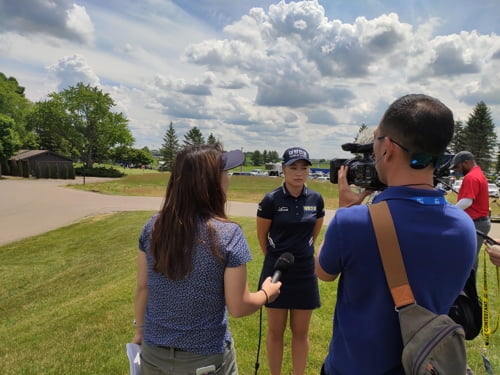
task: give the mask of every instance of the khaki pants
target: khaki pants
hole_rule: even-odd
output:
[[[147,345],[143,342],[141,354],[141,369],[142,375],[196,375],[196,370],[205,367],[212,365],[215,367],[215,372],[205,373],[208,375],[238,375],[238,372],[234,347],[231,342],[224,353],[211,355],[203,355],[177,350],[173,348],[165,348]],[[206,375],[203,371],[202,375]]]

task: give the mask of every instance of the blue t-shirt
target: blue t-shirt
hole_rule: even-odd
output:
[[[361,374],[380,375],[405,375],[401,363],[402,343],[398,317],[388,288],[367,205],[360,205],[347,208],[340,208],[329,225],[319,260],[321,267],[331,275],[340,274],[334,318],[333,334],[325,364],[327,375],[357,375]],[[390,187],[376,197],[374,203],[383,200],[387,201],[393,218],[408,278],[417,303],[439,314],[447,314],[453,302],[465,284],[474,263],[476,248],[475,228],[470,217],[457,207],[445,202],[442,192],[434,190],[425,190],[406,187]]]
[[[258,207],[257,216],[263,218],[272,220],[268,240],[267,250],[269,255],[273,255],[278,256],[285,252],[290,252],[297,258],[312,256],[314,252],[312,233],[317,220],[325,216],[324,203],[322,196],[318,193],[304,186],[301,196],[295,197],[291,196],[283,185],[266,194]]]
[[[224,273],[226,267],[237,267],[246,263],[252,258],[241,228],[236,223],[224,222],[212,219],[225,261],[221,262],[214,257],[209,247],[207,228],[200,221],[198,239],[193,254],[193,262],[192,271],[186,279],[173,281],[161,274],[153,271],[153,261],[150,251],[150,241],[152,229],[157,217],[157,213],[147,222],[142,231],[139,240],[139,249],[146,252],[148,267],[148,300],[146,309],[144,331],[144,340],[147,344],[155,346],[168,346],[177,348],[201,355],[210,355],[224,352],[231,337],[228,327],[228,318],[226,308],[224,292]]]

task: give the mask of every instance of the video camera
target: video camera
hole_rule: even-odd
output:
[[[373,143],[362,144],[354,143],[346,143],[341,146],[344,151],[348,151],[358,155],[354,158],[350,159],[345,159],[335,158],[330,161],[330,183],[338,184],[338,172],[341,165],[348,166],[347,180],[348,184],[372,190],[381,190],[387,186],[379,180],[375,166],[375,161],[373,157]],[[447,156],[446,161],[434,169],[434,187],[444,177],[450,174],[449,168],[453,155],[447,151],[444,156]]]
[[[373,143],[364,144],[352,143],[346,143],[341,146],[344,151],[348,151],[354,154],[359,154],[363,155],[350,159],[345,159],[335,158],[330,161],[330,182],[336,184],[338,183],[338,172],[341,166],[347,166],[348,168],[347,178],[348,184],[352,184],[360,187],[375,190],[380,190],[386,186],[379,180],[375,167],[375,162],[373,158]]]

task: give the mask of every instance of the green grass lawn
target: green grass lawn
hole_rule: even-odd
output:
[[[124,346],[133,336],[133,295],[135,287],[135,266],[138,234],[151,212],[126,212],[88,218],[69,226],[0,247],[0,315],[0,361],[3,375],[78,374],[128,375],[128,364]],[[333,308],[336,295],[336,283],[320,283],[322,307],[314,312],[310,332],[311,346],[307,374],[318,374],[327,350],[331,333]],[[229,321],[235,341],[241,375],[253,374],[257,347],[259,314]],[[250,290],[255,291],[263,258],[257,244],[254,218],[232,218],[241,224],[254,258],[248,265]],[[480,356],[483,345],[482,337],[467,343],[470,364],[477,374],[485,374]],[[500,373],[500,331],[492,335],[488,355],[495,371]],[[494,268],[489,262],[490,302],[494,323],[499,310],[498,291],[495,285]],[[259,374],[268,374],[264,334],[262,340]],[[289,336],[287,336],[283,374],[291,374]],[[482,275],[482,261],[478,272]],[[264,331],[266,323],[264,312]]]

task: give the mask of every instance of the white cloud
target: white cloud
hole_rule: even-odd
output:
[[[484,100],[491,109],[496,123],[500,126],[500,42],[498,25],[491,23],[491,34],[480,33],[472,27],[443,34],[442,29],[454,26],[447,13],[410,11],[403,1],[376,14],[376,3],[370,6],[370,17],[358,12],[347,20],[325,11],[332,4],[326,1],[286,1],[146,0],[139,2],[131,0],[30,0],[0,1],[0,71],[17,78],[32,100],[38,100],[48,93],[82,81],[100,87],[116,101],[116,109],[127,114],[138,147],[158,148],[171,120],[179,137],[195,125],[207,136],[211,132],[229,148],[260,149],[283,151],[287,147],[300,144],[309,150],[313,157],[329,158],[343,154],[339,145],[353,140],[362,124],[375,126],[388,105],[396,98],[410,92],[422,92],[437,97],[452,108],[457,118],[465,120],[478,100]],[[463,7],[455,11],[465,14],[468,10]],[[423,0],[431,9],[432,0]]]
[[[84,7],[80,6],[74,3],[72,7],[66,11],[67,16],[66,20],[66,24],[69,30],[73,30],[76,35],[80,35],[81,39],[87,43],[92,43],[93,39],[93,35],[94,29],[93,25]]]
[[[42,35],[65,39],[80,43],[88,43],[92,40],[93,26],[87,13],[85,7],[80,6],[68,0],[17,0],[15,1],[3,0],[0,3],[0,30],[7,31],[14,31],[22,35]]]
[[[48,70],[53,73],[58,83],[58,90],[63,90],[70,86],[74,86],[80,82],[94,86],[100,86],[100,82],[98,77],[89,65],[84,57],[80,55],[75,55],[71,56],[68,56],[61,59],[55,64],[48,67]]]

